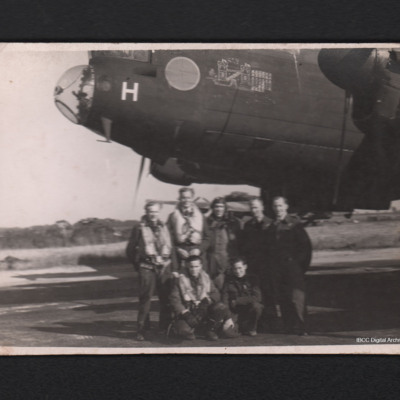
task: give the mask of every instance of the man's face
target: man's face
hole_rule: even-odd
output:
[[[180,205],[185,208],[189,208],[192,206],[193,202],[193,197],[194,197],[191,191],[185,191],[181,193],[180,192],[179,201]]]
[[[241,278],[245,276],[247,268],[247,265],[245,264],[241,261],[237,262],[233,265],[233,273],[236,277]]]
[[[283,198],[279,198],[273,201],[273,210],[278,219],[282,219],[286,217],[288,208],[288,206]]]
[[[222,203],[216,203],[213,208],[213,212],[214,216],[218,218],[222,218],[225,212],[225,205]]]
[[[190,276],[197,278],[199,275],[201,271],[202,267],[201,261],[199,260],[189,261],[188,269]]]
[[[263,212],[264,208],[262,203],[258,200],[253,200],[255,201],[251,201],[250,206],[251,211],[252,215],[258,219],[261,219],[263,216]]]
[[[158,219],[160,211],[160,209],[159,205],[155,204],[155,205],[148,206],[146,209],[146,215],[148,219],[152,222],[156,222]]]

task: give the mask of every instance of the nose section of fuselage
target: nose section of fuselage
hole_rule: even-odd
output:
[[[76,124],[85,124],[91,108],[92,107],[95,81],[94,76],[94,71],[92,67],[88,65],[80,65],[67,70],[58,81],[54,91],[54,96],[55,104],[62,114],[72,122]]]

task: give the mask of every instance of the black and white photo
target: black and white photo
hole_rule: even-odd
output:
[[[0,214],[0,311],[3,321],[0,339],[3,354],[226,353],[399,353],[400,319],[398,315],[400,272],[400,47],[395,44],[163,44],[41,44],[3,43],[0,48],[0,105],[2,112],[0,123]]]

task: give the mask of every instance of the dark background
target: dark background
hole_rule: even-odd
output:
[[[398,399],[400,363],[396,356],[172,356],[92,356],[0,357],[0,399],[150,399],[177,398],[186,400],[216,398],[224,400],[261,398],[266,399]],[[152,0],[130,1],[117,0],[100,2],[53,0],[5,0],[0,10],[0,41],[92,41],[199,42],[204,41],[223,42],[400,42],[400,2],[299,0],[251,1]]]
[[[394,41],[400,39],[400,1],[357,0],[337,0],[333,1],[309,0],[236,0],[232,1],[210,0],[130,0],[94,1],[72,0],[3,0],[0,15],[0,39],[10,41],[150,41],[221,41],[292,42],[306,41],[310,42],[331,41]]]
[[[187,400],[210,399],[236,400],[271,399],[342,399],[347,400],[360,399],[398,399],[399,387],[399,365],[397,357],[367,356],[352,357],[324,356],[239,356],[235,357],[223,356],[187,356],[166,355],[160,356],[34,357],[17,357],[0,359],[1,374],[0,399],[66,399],[74,400],[105,399],[183,399]]]

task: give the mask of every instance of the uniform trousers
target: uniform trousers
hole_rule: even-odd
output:
[[[185,337],[189,335],[194,333],[203,334],[209,331],[217,331],[222,328],[223,322],[231,317],[229,310],[224,304],[219,302],[215,304],[210,305],[207,309],[207,314],[203,316],[203,317],[195,328],[190,326],[183,318],[179,318],[174,321],[173,328],[175,335],[182,337]],[[191,312],[196,316],[196,309]]]
[[[147,319],[148,319],[151,305],[151,299],[154,294],[155,290],[157,290],[159,301],[159,326],[160,330],[166,330],[171,320],[171,313],[168,298],[170,290],[171,280],[171,271],[168,265],[161,274],[157,273],[155,270],[144,268],[140,268],[139,273],[139,299],[138,322],[138,329],[139,331],[143,330]]]
[[[261,255],[260,257],[248,259],[248,273],[255,275],[259,278],[259,283],[262,295],[262,302],[264,306],[262,317],[263,325],[268,326],[272,323],[275,323],[276,317],[277,319],[276,300],[274,294],[274,288],[272,282],[272,274],[270,266],[268,264],[266,255]]]
[[[271,277],[271,288],[275,303],[280,305],[281,314],[285,331],[294,331],[303,332],[305,327],[304,323],[305,311],[305,283],[304,272],[298,264],[292,260],[274,263],[273,262]]]
[[[264,306],[260,303],[256,301],[253,301],[249,303],[244,305],[236,305],[232,311],[237,316],[237,320],[240,332],[256,331],[258,322],[262,314]]]

